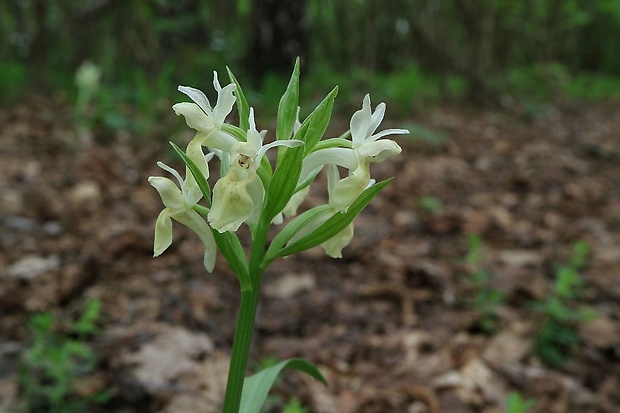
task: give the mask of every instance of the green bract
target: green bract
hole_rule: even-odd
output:
[[[377,183],[371,177],[370,165],[402,152],[400,146],[390,139],[380,139],[389,135],[409,133],[402,129],[392,129],[376,132],[384,116],[385,104],[381,103],[372,112],[369,94],[364,97],[361,109],[352,114],[349,131],[336,138],[322,139],[329,124],[338,87],[334,88],[302,122],[299,118],[299,81],[300,63],[297,59],[290,81],[279,103],[275,134],[257,129],[254,111],[249,105],[239,82],[229,69],[230,83],[222,88],[215,72],[213,86],[218,95],[216,105],[212,107],[206,95],[197,89],[180,85],[179,90],[193,101],[174,104],[173,109],[177,115],[183,115],[188,126],[197,132],[184,151],[175,144],[170,143],[186,165],[186,176],[183,180],[177,171],[159,162],[159,166],[177,178],[178,186],[171,180],[163,177],[150,177],[149,181],[158,191],[165,207],[156,221],[154,251],[157,257],[172,244],[172,219],[194,230],[205,247],[204,264],[208,271],[213,271],[218,248],[240,281],[241,301],[223,409],[224,413],[258,412],[278,372],[286,366],[299,369],[322,381],[319,371],[308,362],[299,359],[285,361],[248,379],[244,379],[263,273],[272,261],[320,245],[330,257],[339,258],[353,237],[355,217],[392,179]],[[324,204],[304,210],[304,200],[312,184],[327,165],[327,196]],[[211,191],[209,184],[209,160],[215,156],[220,159],[220,174]],[[244,224],[248,226],[252,241],[248,258],[236,232]],[[225,122],[235,105],[239,116],[239,125]],[[266,238],[272,225],[279,228],[270,244]],[[277,156],[271,160],[265,154],[274,147],[278,147]],[[347,176],[341,178],[339,168],[347,171]]]

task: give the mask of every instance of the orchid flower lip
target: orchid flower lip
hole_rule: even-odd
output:
[[[297,147],[305,144],[300,140],[278,140],[266,144],[262,144],[266,133],[257,131],[254,108],[250,107],[248,118],[249,128],[246,133],[246,141],[234,143],[230,152],[230,167],[225,175],[218,180],[213,189],[213,202],[207,218],[212,228],[220,232],[236,232],[241,224],[246,223],[250,225],[258,221],[262,207],[265,193],[262,182],[257,173],[262,158],[269,149],[278,146]]]

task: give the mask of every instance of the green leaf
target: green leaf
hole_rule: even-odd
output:
[[[208,206],[210,207],[211,205],[210,187],[205,177],[198,167],[191,158],[187,155],[174,143],[170,141],[169,143],[177,153],[182,159],[189,169],[197,183],[201,191]]]
[[[336,86],[304,121],[295,137],[296,139],[299,134],[301,139],[306,143],[305,147],[304,156],[311,153],[325,132],[330,121],[335,98],[338,92],[338,86]],[[306,123],[308,124],[307,128],[303,133],[303,138],[300,134]]]
[[[29,323],[31,328],[36,335],[44,335],[51,332],[52,328],[54,324],[54,319],[52,313],[42,313],[34,315],[31,319]]]
[[[299,97],[299,86],[300,64],[299,56],[296,60],[294,68],[289,83],[285,92],[281,98],[279,103],[277,116],[276,137],[279,140],[290,139],[292,135],[297,113]]]
[[[278,154],[278,158],[275,171],[269,187],[265,211],[266,216],[268,220],[273,219],[286,205],[294,193],[301,188],[297,187],[303,162],[303,157],[310,152],[305,147],[283,148]],[[336,87],[317,107],[305,120],[293,138],[306,142],[314,142],[310,144],[315,146],[325,131],[330,119],[334,100],[338,89]]]
[[[261,160],[261,164],[257,170],[257,174],[261,180],[264,188],[267,193],[268,191],[272,177],[273,175],[273,171],[270,164],[267,156],[263,156]]]
[[[247,141],[247,129],[244,130],[239,127],[230,124],[224,123],[222,126],[221,130],[229,134],[239,141],[243,142]]]
[[[468,243],[469,245],[469,251],[465,259],[467,263],[472,265],[476,265],[480,263],[482,258],[480,251],[482,244],[482,240],[479,234],[474,234],[469,237]]]
[[[326,149],[334,147],[341,147],[345,148],[352,149],[352,143],[350,139],[340,137],[335,138],[331,138],[319,141],[315,146],[313,151],[317,151],[319,150]]]
[[[269,184],[266,205],[263,214],[265,214],[267,221],[271,221],[276,215],[282,211],[295,192],[296,186],[299,179],[302,167],[304,150],[302,146],[292,148],[288,148],[284,154],[281,162],[277,165],[272,178]]]
[[[347,212],[343,213],[337,213],[312,232],[290,245],[280,250],[277,254],[278,257],[284,257],[316,246],[328,240],[337,234],[350,224],[355,218],[370,202],[393,178],[377,183],[366,189],[349,208]]]
[[[505,402],[507,413],[526,413],[535,403],[535,401],[530,399],[530,400],[523,399],[518,392],[512,392],[507,398]]]
[[[239,278],[242,291],[252,291],[252,284],[248,269],[247,260],[242,246],[237,236],[233,233],[229,232],[221,233],[213,228],[212,231],[217,245],[232,270]]]
[[[560,298],[556,297],[550,297],[547,302],[547,306],[546,311],[549,316],[555,319],[560,320],[567,320],[570,315],[570,309],[566,305]]]
[[[317,368],[313,364],[306,360],[298,358],[293,358],[282,361],[273,366],[266,368],[255,374],[245,379],[241,398],[240,413],[260,413],[262,407],[270,390],[282,369],[287,368],[295,369],[304,372],[327,386],[326,380]]]
[[[299,191],[305,188],[311,184],[319,173],[321,171],[322,167],[321,167],[306,176],[306,178],[302,181],[298,182],[298,183],[295,189],[295,192]],[[303,170],[303,166],[302,164],[302,168]]]
[[[572,254],[569,260],[569,266],[576,270],[584,266],[587,260],[589,253],[589,248],[588,244],[584,241],[577,241],[573,246]]]
[[[239,117],[239,127],[244,131],[249,130],[249,106],[246,98],[241,86],[231,70],[227,66],[227,71],[230,79],[236,86],[234,93],[236,97],[236,103],[238,111]]]
[[[575,317],[575,321],[580,322],[587,322],[595,320],[598,316],[598,314],[596,310],[589,308],[585,307],[587,308],[582,308],[575,310],[576,312]]]
[[[96,321],[99,317],[102,304],[101,300],[96,299],[92,299],[87,301],[85,311],[73,326],[73,329],[79,334],[91,334],[97,330]]]
[[[230,153],[225,151],[221,151],[220,158],[220,177],[226,176],[230,168]]]
[[[293,236],[294,236],[301,230],[313,221],[331,209],[330,205],[323,205],[321,206],[315,207],[302,213],[289,222],[276,236],[271,243],[265,255],[265,266],[278,257],[279,250],[287,244]]]

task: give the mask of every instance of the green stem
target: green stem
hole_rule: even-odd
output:
[[[252,290],[242,290],[239,313],[232,350],[231,359],[223,407],[223,413],[239,413],[240,404],[250,347],[254,328],[256,312],[259,300],[262,277],[261,261],[264,251],[269,225],[261,220],[257,226],[252,248],[249,267],[249,273],[252,283]]]
[[[238,321],[235,333],[224,403],[223,410],[224,413],[236,413],[239,411],[240,403],[248,357],[252,338],[259,295],[257,289],[246,292],[242,292]]]

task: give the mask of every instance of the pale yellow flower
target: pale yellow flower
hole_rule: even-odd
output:
[[[237,142],[230,150],[230,167],[227,174],[216,182],[213,191],[213,205],[207,217],[211,227],[221,232],[231,231],[235,233],[243,222],[254,223],[260,214],[264,195],[264,189],[261,182],[256,173],[262,158],[269,149],[278,146],[296,147],[304,144],[299,140],[279,140],[263,145],[264,133],[260,133],[256,128],[253,108],[251,108],[249,118],[250,129],[247,131],[247,142]]]
[[[342,212],[346,212],[348,208],[371,182],[370,169],[370,164],[384,161],[388,157],[399,154],[402,150],[397,143],[389,139],[380,139],[388,135],[399,134],[408,134],[409,130],[399,129],[388,129],[375,133],[385,114],[385,104],[381,102],[373,113],[371,109],[370,95],[366,95],[361,109],[353,114],[350,123],[350,128],[352,141],[351,148],[338,147],[319,150],[312,153],[305,158],[301,176],[300,183],[325,165],[336,165],[349,169],[349,175],[335,183],[330,196],[330,204]]]
[[[203,243],[205,250],[203,262],[206,269],[211,273],[214,269],[217,247],[211,229],[203,218],[197,212],[192,209],[202,197],[202,193],[191,176],[183,180],[176,170],[158,161],[158,166],[172,174],[178,181],[179,187],[171,180],[164,177],[152,176],[148,178],[149,183],[157,190],[165,207],[159,215],[155,225],[154,256],[160,256],[171,244],[173,239],[172,228],[172,218],[194,231]]]

